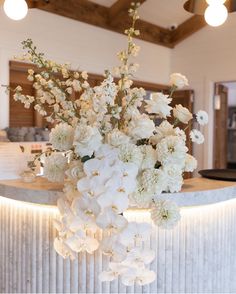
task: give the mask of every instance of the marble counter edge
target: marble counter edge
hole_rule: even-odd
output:
[[[214,189],[205,189],[198,191],[186,191],[175,193],[165,193],[155,197],[157,199],[173,200],[181,207],[185,207],[198,206],[212,204],[221,202],[236,198],[236,182],[234,186],[234,184],[224,187],[218,187]],[[57,202],[57,199],[63,195],[63,191],[52,189],[30,189],[26,184],[26,187],[16,187],[12,185],[7,185],[0,182],[0,196],[11,199],[25,202],[35,204],[47,205],[51,206],[55,206]]]
[[[236,185],[234,186],[225,187],[221,188],[218,188],[210,190],[206,190],[187,192],[169,193],[165,193],[155,197],[155,199],[161,199],[175,201],[178,206],[183,207],[187,207],[198,206],[214,204],[236,198]]]
[[[43,190],[32,190],[24,188],[18,187],[8,186],[1,184],[0,185],[0,196],[14,200],[21,201],[33,204],[38,204],[42,205],[55,206],[57,202],[57,199],[63,195],[63,192],[59,191],[47,190],[41,191]]]

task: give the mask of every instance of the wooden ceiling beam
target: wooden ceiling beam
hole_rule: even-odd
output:
[[[83,22],[104,28],[108,29],[108,15],[109,11],[108,8],[86,0],[50,0],[48,4],[41,7],[42,6],[38,7],[42,10],[49,12],[66,17]]]
[[[46,5],[38,5],[39,9],[59,15],[97,26],[113,31],[123,34],[125,29],[129,28],[131,24],[131,20],[128,14],[126,9],[119,10],[119,17],[117,18],[115,23],[110,23],[110,8],[105,7],[89,1],[87,0],[66,0],[66,6],[65,4],[65,0],[52,0]],[[169,31],[165,29],[155,25],[142,20],[138,20],[137,24],[137,28],[139,29],[141,34],[138,38],[148,42],[168,47],[173,47],[170,43],[170,38]],[[128,2],[131,0],[124,0]]]
[[[143,20],[139,19],[136,24],[136,28],[140,31],[140,35],[136,37],[136,38],[149,42],[159,45],[166,46],[164,47],[172,48],[170,31],[169,30],[150,23]],[[131,20],[129,16],[128,17],[127,12],[122,12],[124,13],[120,13],[120,17],[117,19],[115,23],[110,23],[110,27],[112,27],[112,30],[117,32],[122,33],[128,28],[131,26]]]
[[[199,15],[194,15],[178,26],[176,30],[171,31],[171,42],[173,46],[173,47],[185,39],[193,34],[207,25],[205,21],[203,16]]]
[[[46,0],[26,0],[30,7],[38,8],[45,11],[83,22],[116,32],[123,34],[125,29],[129,28],[131,24],[131,20],[127,12],[131,4],[134,0],[118,0],[109,8],[87,0],[49,0],[49,4],[44,1]],[[176,30],[172,31],[150,23],[140,19],[137,22],[137,27],[140,31],[140,36],[136,37],[142,40],[163,46],[170,48],[172,48],[177,44],[191,35],[205,26],[206,24],[202,16],[195,15],[184,22],[185,23],[180,24]],[[135,0],[138,2],[143,3],[147,0]]]
[[[144,2],[148,0],[117,0],[109,9],[109,19],[112,24],[116,19],[120,17],[121,14],[125,12],[127,15],[127,12],[131,6],[132,1],[133,2],[137,2],[141,4],[140,5],[144,3]]]

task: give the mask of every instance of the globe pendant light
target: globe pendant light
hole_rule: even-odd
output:
[[[204,16],[205,19],[207,23],[211,26],[216,27],[222,25],[226,20],[228,16],[228,12],[226,7],[222,4],[218,3],[220,4],[213,3],[215,4],[210,4],[205,11]]]
[[[204,15],[207,23],[212,26],[218,26],[224,23],[227,18],[228,14],[228,13],[232,13],[236,11],[236,0],[189,0],[184,3],[184,9],[189,12],[198,15]]]
[[[4,5],[3,4],[4,11],[9,18],[13,20],[20,20],[24,18],[27,14],[28,10],[28,6],[25,0],[5,0]]]

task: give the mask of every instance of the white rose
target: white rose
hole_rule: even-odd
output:
[[[173,98],[169,98],[169,96],[164,94],[160,92],[157,93],[152,93],[151,98],[150,100],[146,100],[145,103],[147,104],[145,107],[145,108],[148,113],[152,113],[159,114],[157,115],[161,118],[165,118],[168,116],[170,116],[170,112],[172,109],[172,107],[168,105],[171,103],[172,99]]]
[[[148,137],[152,136],[155,129],[155,124],[147,115],[143,114],[132,119],[132,120],[129,125],[128,132],[133,138],[138,140],[139,139],[150,138]]]
[[[121,145],[129,143],[130,140],[131,139],[122,132],[117,129],[115,129],[111,131],[113,132],[108,133],[107,138],[107,143],[115,147],[117,147]]]
[[[171,86],[175,86],[176,87],[179,89],[183,88],[184,86],[188,86],[188,82],[187,78],[183,75],[179,73],[174,73],[172,74],[171,74],[170,78],[170,82]]]
[[[70,162],[68,170],[67,169],[66,174],[69,179],[73,181],[76,181],[84,176],[83,168],[83,164],[80,160],[77,160]]]
[[[188,154],[186,154],[185,164],[184,171],[189,172],[193,172],[197,167],[197,161],[192,155]]]
[[[65,171],[67,168],[67,158],[62,155],[63,154],[57,153],[55,153],[48,157],[46,157],[44,165],[44,175],[49,181],[54,182],[63,182],[64,180],[65,175]]]
[[[60,151],[67,151],[71,149],[73,145],[74,133],[74,129],[69,125],[65,123],[61,123],[63,124],[56,125],[56,127],[52,129],[50,134],[49,136],[49,140],[53,147],[54,148]]]
[[[192,113],[186,108],[184,107],[180,104],[178,104],[178,106],[177,104],[173,110],[173,113],[174,117],[178,119],[181,122],[185,124],[187,124],[193,117]]]
[[[102,137],[97,128],[85,125],[80,125],[76,127],[73,145],[75,146],[75,151],[79,156],[83,157],[87,155],[88,156],[92,156],[93,153],[98,150],[102,143]]]

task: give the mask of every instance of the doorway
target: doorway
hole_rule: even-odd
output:
[[[227,168],[236,169],[236,81],[232,81],[228,82],[215,83],[214,107],[214,145],[213,156],[214,168]]]

